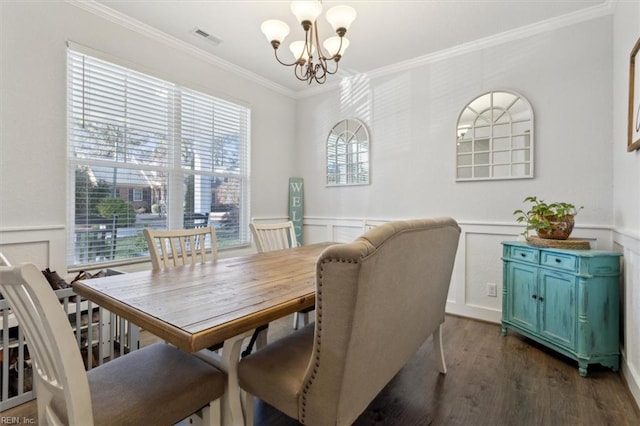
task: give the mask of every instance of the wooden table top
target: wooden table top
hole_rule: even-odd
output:
[[[176,346],[186,351],[195,352],[262,325],[315,304],[316,261],[320,254],[331,243],[322,243],[290,249],[225,259],[196,265],[183,266],[167,270],[137,272],[79,281],[73,284],[75,292]]]

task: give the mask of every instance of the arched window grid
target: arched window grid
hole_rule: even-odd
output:
[[[456,177],[457,181],[474,180],[533,178],[533,144],[531,136],[533,125],[533,115],[528,102],[521,96],[511,92],[500,92],[500,104],[496,102],[493,91],[475,99],[464,108],[459,117],[457,131],[457,166]],[[477,108],[484,102],[489,102],[484,108]]]

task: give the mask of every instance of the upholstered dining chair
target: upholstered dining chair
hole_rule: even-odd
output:
[[[154,270],[166,269],[181,265],[194,264],[201,262],[214,261],[218,259],[217,241],[214,226],[208,226],[206,227],[196,227],[188,229],[170,230],[155,230],[147,228],[143,231],[147,242],[152,264]]]
[[[7,299],[25,334],[33,361],[39,424],[105,425],[174,424],[202,409],[204,424],[220,424],[220,397],[225,393],[226,375],[199,358],[163,343],[157,343],[126,354],[86,372],[69,321],[44,276],[32,263],[0,268],[0,290]]]
[[[290,220],[285,222],[261,224],[252,223],[249,225],[256,244],[257,250],[259,253],[296,247],[299,245],[296,237],[294,225]],[[293,329],[298,329],[300,325],[304,325],[309,323],[309,313],[314,309],[312,308],[294,314],[293,325]]]
[[[418,350],[428,337],[432,336],[440,372],[446,372],[441,339],[441,326],[445,319],[445,306],[461,228],[450,217],[390,222],[380,225],[350,243],[331,246],[324,250],[317,261],[316,286],[316,322],[305,327],[268,345],[240,361],[238,368],[239,382],[248,395],[245,404],[247,424],[252,424],[253,395],[302,423],[310,425],[351,425],[382,389]]]

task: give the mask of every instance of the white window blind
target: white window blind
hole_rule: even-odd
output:
[[[248,156],[250,111],[247,107],[210,96],[70,49],[68,53],[68,115],[69,203],[68,263],[71,269],[98,263],[122,263],[149,256],[142,230],[146,227],[161,229],[209,224],[216,226],[218,245],[222,248],[248,244]]]

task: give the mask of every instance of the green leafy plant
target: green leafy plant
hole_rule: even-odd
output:
[[[535,196],[530,196],[525,198],[523,202],[532,204],[527,211],[520,209],[514,211],[512,215],[515,215],[518,223],[526,223],[526,228],[522,235],[527,237],[530,231],[548,233],[553,231],[554,224],[567,220],[571,220],[571,229],[573,226],[573,218],[583,207],[576,208],[573,203],[559,202],[547,203],[539,199]]]
[[[136,212],[132,205],[122,199],[109,197],[101,200],[97,207],[99,215],[110,220],[115,215],[117,215],[117,227],[126,227],[134,225],[136,220]]]

